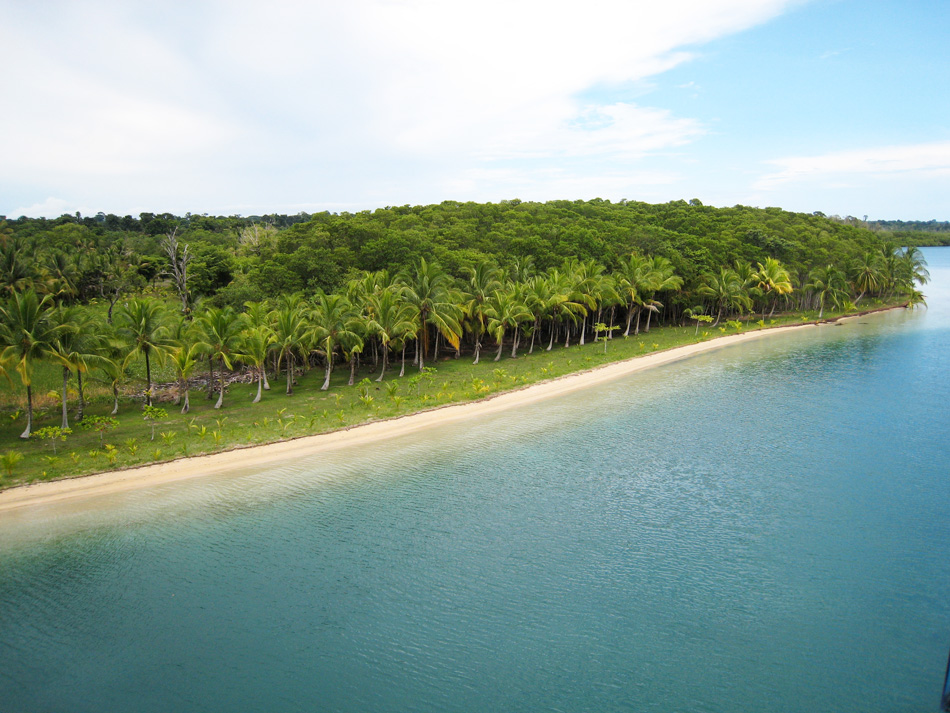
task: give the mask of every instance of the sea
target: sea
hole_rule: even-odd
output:
[[[938,711],[950,644],[950,248],[924,249],[932,280],[924,289],[929,305],[796,330],[711,352],[555,399],[360,447],[130,492],[0,513],[0,710],[5,713],[123,711],[555,712]]]

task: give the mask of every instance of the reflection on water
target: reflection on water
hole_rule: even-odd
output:
[[[565,398],[348,452],[112,497],[82,508],[56,506],[0,516],[0,700],[11,710],[258,710],[399,711],[562,710],[712,711],[927,710],[936,708],[950,638],[947,453],[947,384],[949,254],[927,251],[935,282],[929,311],[901,312],[777,337],[703,356]]]

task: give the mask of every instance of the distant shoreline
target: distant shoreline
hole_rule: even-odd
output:
[[[692,356],[776,334],[855,319],[869,314],[904,308],[899,306],[876,309],[831,319],[762,329],[719,337],[578,372],[467,403],[453,404],[381,421],[375,421],[328,433],[306,436],[274,443],[241,447],[216,453],[145,465],[117,471],[24,485],[0,491],[0,514],[23,508],[84,499],[141,489],[218,473],[231,469],[271,465],[290,458],[299,458],[337,449],[367,444],[478,416],[489,414],[567,394],[645,370],[682,360]]]

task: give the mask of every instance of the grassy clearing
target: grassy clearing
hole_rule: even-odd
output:
[[[494,362],[494,350],[483,352],[481,363],[473,366],[471,356],[442,358],[421,374],[408,363],[405,377],[398,378],[399,362],[392,364],[383,383],[374,381],[379,370],[364,364],[353,387],[346,385],[350,372],[344,365],[335,369],[329,391],[320,391],[324,371],[318,367],[298,377],[293,396],[285,394],[285,379],[274,379],[260,404],[251,404],[257,384],[233,384],[228,389],[222,409],[215,410],[203,391],[191,391],[191,412],[183,416],[172,402],[157,403],[168,415],[152,423],[145,420],[141,399],[124,399],[114,427],[99,433],[73,423],[74,403],[70,403],[71,432],[64,440],[33,437],[26,442],[17,438],[26,423],[18,393],[5,387],[0,400],[0,488],[94,473],[333,431],[372,421],[396,417],[452,403],[464,403],[602,365],[750,329],[815,321],[817,313],[776,316],[765,324],[755,320],[716,327],[701,325],[697,335],[695,325],[660,327],[625,339],[616,331],[605,352],[603,341],[565,348],[558,344],[549,352],[538,348],[529,356],[524,349],[512,360],[507,344],[500,361]],[[52,366],[36,374],[36,430],[62,425],[58,390],[62,371]],[[106,418],[111,410],[111,395],[104,388],[93,388],[86,416]],[[868,304],[866,310],[881,306]]]

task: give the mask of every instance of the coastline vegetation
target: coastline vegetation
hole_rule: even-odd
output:
[[[604,364],[740,331],[822,319],[877,306],[920,303],[927,268],[916,247],[899,248],[876,232],[842,221],[769,209],[712,209],[694,201],[655,206],[600,201],[533,204],[511,201],[500,204],[445,204],[356,214],[250,218],[67,216],[55,221],[22,219],[0,224],[0,487],[97,472],[336,430],[453,403],[465,402]]]

